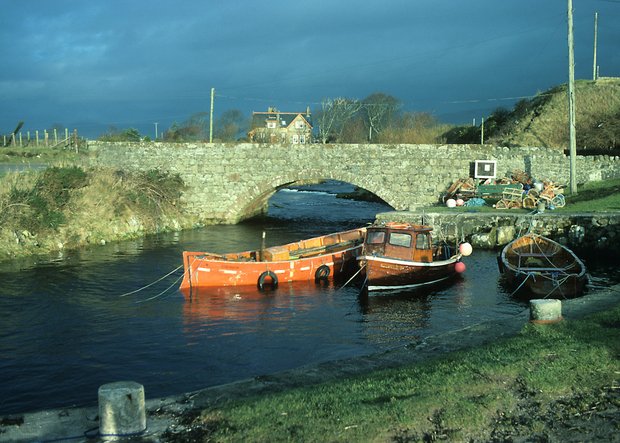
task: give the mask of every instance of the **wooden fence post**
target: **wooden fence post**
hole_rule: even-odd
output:
[[[48,147],[49,139],[49,135],[47,130],[44,130],[44,143],[45,147]]]

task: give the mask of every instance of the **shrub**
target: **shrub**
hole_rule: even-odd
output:
[[[76,189],[83,187],[87,184],[87,175],[85,171],[78,167],[72,167],[52,167],[45,169],[35,184],[35,189],[37,193],[46,199],[55,206],[61,207],[67,203],[69,196],[69,190]]]
[[[107,133],[102,135],[97,138],[101,141],[114,142],[124,141],[133,142],[137,142],[141,141],[141,136],[138,130],[133,128],[129,128],[124,130],[118,130],[112,127]]]
[[[136,205],[138,209],[142,209],[148,212],[155,210],[161,210],[165,206],[176,206],[180,198],[185,185],[178,174],[173,174],[157,169],[152,169],[130,177],[126,177],[126,185],[128,190],[127,197],[128,202]]]
[[[61,168],[52,166],[41,173],[32,187],[21,188],[14,185],[8,192],[6,201],[2,202],[3,210],[1,214],[3,223],[8,221],[17,228],[37,232],[47,228],[56,229],[66,221],[63,210],[69,199],[71,190],[86,186],[87,173],[78,167]]]

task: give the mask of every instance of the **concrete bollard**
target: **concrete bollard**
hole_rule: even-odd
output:
[[[102,436],[115,437],[122,437],[140,434],[146,430],[145,399],[144,388],[141,384],[130,381],[121,381],[103,385],[99,387],[98,393],[99,411],[99,433]]]
[[[530,301],[530,321],[534,323],[544,324],[555,323],[562,320],[561,301],[556,299],[534,299]]]

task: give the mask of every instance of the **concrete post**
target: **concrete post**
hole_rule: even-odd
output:
[[[556,299],[534,299],[530,301],[530,321],[534,323],[544,324],[555,323],[562,320],[561,307],[561,301]]]
[[[121,381],[103,385],[99,387],[98,393],[99,407],[99,433],[102,436],[115,437],[122,437],[140,434],[146,430],[145,400],[144,387],[140,384],[130,381]]]

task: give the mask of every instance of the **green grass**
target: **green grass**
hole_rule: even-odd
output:
[[[302,442],[309,441],[430,441],[441,436],[449,441],[466,441],[473,437],[487,436],[497,424],[525,420],[532,433],[547,426],[543,418],[553,412],[557,401],[618,383],[620,368],[620,306],[612,310],[583,320],[540,326],[528,324],[517,337],[499,341],[492,345],[454,354],[424,363],[377,371],[370,374],[248,399],[201,411],[193,421],[194,429],[202,429],[204,441]],[[527,411],[524,405],[525,400],[534,407],[535,411]]]
[[[60,148],[38,147],[27,147],[23,148],[15,147],[8,147],[4,148],[0,148],[0,164],[5,164],[9,165],[14,164],[55,164],[61,162],[71,162],[77,160],[82,154],[76,153],[73,148]]]
[[[592,182],[582,186],[578,187],[578,193],[575,195],[569,195],[566,199],[566,206],[560,210],[565,211],[593,212],[612,211],[616,211],[620,210],[620,179],[616,179],[597,182]]]

